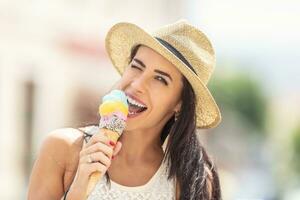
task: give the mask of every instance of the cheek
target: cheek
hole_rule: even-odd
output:
[[[152,98],[153,97],[156,99],[161,99],[165,104],[169,104],[173,105],[174,104],[180,99],[181,91],[181,87],[180,85],[176,85],[166,86],[162,83],[157,80],[153,79],[155,80],[150,81],[150,87],[149,87]]]
[[[152,105],[156,111],[154,112],[161,112],[163,115],[167,113],[172,113],[175,106],[178,98],[176,94],[172,91],[167,90],[161,91],[163,90],[152,90],[152,99],[153,105]]]

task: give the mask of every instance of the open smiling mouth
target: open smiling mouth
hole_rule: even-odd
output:
[[[140,103],[128,96],[127,95],[127,100],[129,107],[129,112],[128,117],[134,117],[138,115],[147,109],[146,105]]]

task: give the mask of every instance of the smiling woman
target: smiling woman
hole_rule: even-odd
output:
[[[116,144],[109,140],[105,135],[105,131],[97,126],[91,126],[78,129],[64,129],[56,130],[46,138],[32,172],[28,196],[29,199],[58,199],[62,198],[75,200],[88,198],[89,200],[104,199],[190,199],[213,200],[221,199],[220,185],[216,169],[196,135],[196,128],[210,128],[215,126],[219,123],[221,118],[218,107],[206,86],[214,67],[215,61],[214,52],[208,38],[200,31],[183,20],[161,28],[158,32],[151,35],[135,25],[128,23],[120,23],[111,28],[106,38],[106,47],[113,64],[122,76],[116,87],[126,94],[129,107],[129,112],[125,130]],[[85,196],[90,175],[97,170],[103,175],[88,197]]]
[[[125,92],[129,98],[141,103],[145,107],[134,109],[137,107],[131,105],[129,100],[129,109],[133,115],[129,114],[129,118],[140,116],[135,121],[134,126],[140,121],[145,128],[155,127],[160,130],[168,120],[173,115],[175,110],[179,111],[181,102],[180,101],[180,95],[182,88],[182,74],[167,60],[155,51],[152,49],[145,46],[138,45],[132,52],[133,52],[131,61],[125,70],[119,83],[119,88],[125,91]],[[131,120],[128,120],[127,125],[127,130],[131,130]]]

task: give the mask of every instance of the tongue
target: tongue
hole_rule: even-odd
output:
[[[141,108],[137,106],[129,105],[129,112],[133,113],[137,113],[143,111],[143,108]]]

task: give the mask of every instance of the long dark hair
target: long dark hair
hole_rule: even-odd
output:
[[[165,158],[168,163],[169,169],[169,179],[175,177],[177,178],[181,190],[180,199],[183,200],[199,199],[204,200],[217,200],[221,199],[221,193],[218,175],[215,167],[209,158],[204,148],[201,144],[196,134],[195,102],[195,95],[191,86],[187,80],[183,77],[182,103],[180,114],[176,121],[173,117],[169,120],[163,129],[161,137],[163,140],[169,133],[169,139],[165,154]]]
[[[195,94],[192,87],[186,78],[182,75],[183,87],[181,95],[182,104],[180,114],[175,121],[175,115],[171,117],[164,127],[161,134],[161,139],[162,145],[169,134],[169,137],[165,153],[164,160],[168,164],[169,172],[168,179],[176,178],[179,184],[180,190],[180,200],[221,200],[221,192],[218,174],[216,168],[198,139],[196,132],[196,112],[195,114],[196,103]],[[130,62],[134,57],[141,45],[137,45],[131,52]]]

